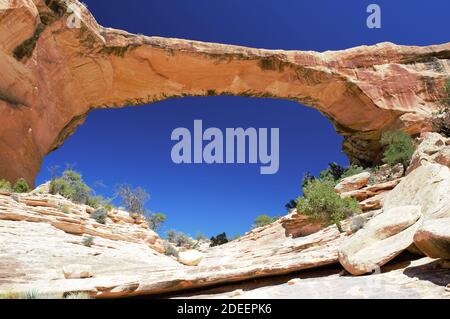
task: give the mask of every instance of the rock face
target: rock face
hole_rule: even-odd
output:
[[[358,190],[362,188],[367,185],[371,176],[371,174],[367,172],[364,172],[359,174],[345,178],[335,187],[336,192],[341,193],[353,191]]]
[[[336,227],[329,227],[308,236],[293,238],[287,234],[282,221],[251,231],[241,238],[226,245],[209,249],[206,253],[180,252],[180,262],[160,253],[160,238],[143,224],[129,217],[128,213],[121,211],[110,211],[105,225],[99,224],[89,217],[93,210],[87,206],[73,204],[61,197],[47,194],[0,195],[0,292],[11,290],[22,292],[36,290],[43,294],[65,294],[73,292],[86,292],[95,297],[119,297],[144,294],[159,294],[212,285],[282,274],[310,268],[338,263],[338,248],[346,234],[340,234]],[[296,231],[291,223],[290,230]]]
[[[318,109],[334,123],[338,132],[345,137],[344,150],[354,161],[371,162],[376,159],[380,148],[377,141],[384,130],[402,128],[413,134],[429,129],[429,119],[444,94],[444,81],[449,75],[450,43],[426,47],[398,46],[391,43],[384,43],[370,47],[364,46],[342,51],[321,53],[296,51],[265,50],[185,40],[140,36],[99,26],[85,7],[75,0],[17,0],[1,2],[0,7],[0,122],[0,176],[13,181],[22,176],[32,185],[44,156],[60,146],[84,120],[91,109],[144,104],[180,96],[233,95],[290,99]],[[74,17],[68,12],[67,4],[81,12],[80,28],[68,28],[68,21]]]
[[[294,278],[278,279],[274,278],[261,281],[256,284],[246,283],[232,285],[225,288],[211,289],[194,295],[190,294],[181,295],[179,298],[205,299],[212,298],[255,299],[290,299],[295,298],[306,299],[405,299],[450,298],[450,294],[443,288],[450,279],[450,272],[446,269],[439,268],[436,262],[428,258],[420,259],[405,263],[400,262],[386,267],[386,272],[365,276],[346,276],[335,270],[318,270],[297,274]],[[450,285],[447,290],[450,292]]]
[[[422,227],[417,231],[414,237],[414,242],[417,247],[424,253],[428,256],[432,258],[440,258],[450,260],[450,218],[440,218],[426,221]]]
[[[413,171],[393,190],[387,194],[383,202],[383,209],[388,210],[397,207],[407,205],[420,205],[422,208],[422,213],[426,219],[445,217],[449,217],[450,212],[449,208],[450,200],[450,169],[443,165],[431,163],[426,163]]]
[[[354,275],[360,275],[373,272],[378,270],[389,261],[393,259],[410,246],[413,241],[413,237],[416,231],[422,224],[421,206],[404,206],[391,209],[375,217],[367,223],[363,229],[358,232],[341,246],[339,253],[339,260],[342,265],[349,272]]]

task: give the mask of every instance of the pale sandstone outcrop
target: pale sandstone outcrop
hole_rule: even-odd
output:
[[[71,264],[73,265],[68,265],[63,267],[63,271],[65,279],[81,279],[90,278],[94,276],[92,272],[92,267],[85,265]]]
[[[358,190],[362,188],[367,185],[371,176],[372,175],[368,172],[365,172],[358,174],[342,179],[335,187],[336,192],[341,193],[353,191]]]
[[[374,207],[382,206],[384,212],[374,218],[360,231],[346,240],[340,250],[339,260],[346,270],[355,275],[359,275],[373,271],[374,267],[381,266],[409,247],[415,242],[414,236],[423,222],[432,224],[444,229],[450,228],[447,217],[450,217],[450,171],[448,167],[433,163],[426,162],[408,174],[393,190],[367,199],[360,203],[364,210],[372,202]],[[434,237],[428,232],[419,231],[417,235],[424,242],[416,241],[426,250],[422,251],[416,243],[417,248],[426,254],[434,250],[433,256],[447,256],[442,251],[436,254],[436,250],[445,250],[445,240],[433,243]],[[383,228],[394,228],[395,232],[386,232]],[[377,196],[383,196],[382,204],[377,200]],[[418,218],[419,211],[424,216]],[[407,226],[399,228],[399,224]],[[409,205],[416,205],[416,209]],[[425,240],[424,235],[428,236]]]
[[[204,258],[204,254],[196,250],[186,250],[188,251],[180,252],[178,257],[178,261],[184,265],[189,266],[198,266],[203,259]]]
[[[408,262],[400,262],[385,267],[386,271],[372,275],[362,276],[352,276],[344,275],[338,270],[313,270],[296,275],[298,278],[281,280],[277,278],[270,278],[253,283],[252,282],[240,283],[226,287],[214,288],[205,291],[181,295],[176,298],[208,299],[210,298],[257,299],[369,299],[435,299],[450,298],[450,286],[445,287],[450,280],[450,271],[440,268],[436,262],[429,258],[422,258]],[[227,291],[241,291],[238,295]]]
[[[0,129],[0,176],[15,182],[18,177],[24,177],[32,185],[44,156],[60,146],[84,120],[92,109],[145,104],[173,97],[219,95],[235,95],[289,99],[314,107],[330,119],[345,140],[343,150],[356,162],[373,162],[380,151],[379,136],[388,129],[403,129],[412,134],[430,130],[430,118],[437,109],[444,94],[444,82],[450,73],[448,65],[450,43],[425,47],[403,46],[387,43],[333,52],[266,50],[185,40],[141,36],[100,26],[87,9],[76,0],[68,0],[81,11],[81,28],[68,28],[67,23],[69,15],[66,1],[19,0],[3,1],[0,7],[0,111],[2,115]]]
[[[349,272],[354,275],[361,275],[375,271],[397,256],[412,244],[415,232],[422,224],[421,206],[403,206],[388,210],[372,219],[358,232],[343,243],[339,251],[339,260],[342,266]]]
[[[416,169],[425,163],[437,163],[445,166],[449,166],[450,162],[450,147],[446,145],[448,139],[441,135],[437,133],[433,132],[427,132],[422,134],[419,139],[419,144],[416,149],[411,159],[411,162],[408,168],[407,173],[408,174]]]
[[[400,184],[387,194],[383,201],[383,209],[388,210],[396,207],[408,205],[421,205],[423,215],[427,219],[445,217],[449,217],[448,205],[450,204],[450,168],[437,164],[427,162],[413,171],[400,182]]]
[[[133,295],[165,293],[274,275],[279,275],[320,266],[338,263],[337,250],[346,234],[341,234],[335,226],[326,228],[308,236],[293,238],[287,234],[281,221],[251,231],[241,238],[226,245],[210,249],[204,253],[203,260],[195,267],[186,266],[158,252],[154,244],[146,238],[155,234],[133,219],[129,221],[124,212],[110,212],[105,225],[99,224],[92,220],[86,206],[73,204],[60,196],[45,194],[24,194],[13,196],[0,196],[0,291],[11,290],[24,292],[34,289],[43,294],[60,294],[74,292],[87,292],[94,297],[121,297]],[[94,277],[82,279],[65,279],[62,269],[73,264],[89,268]],[[86,245],[86,239],[91,237],[90,244]]]
[[[450,259],[450,217],[446,217],[448,218],[443,218],[428,220],[420,227],[414,236],[414,244],[424,253],[431,258],[435,258]]]

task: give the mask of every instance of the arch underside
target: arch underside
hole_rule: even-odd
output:
[[[24,0],[14,7],[0,9],[0,35],[13,32],[19,37],[0,39],[0,108],[2,116],[0,128],[0,176],[12,180],[22,176],[32,183],[39,170],[43,157],[61,145],[83,122],[90,110],[97,108],[108,108],[146,104],[174,97],[227,95],[266,98],[288,99],[315,108],[331,120],[339,134],[345,137],[343,149],[353,162],[370,163],[379,159],[379,138],[382,132],[391,129],[404,129],[413,135],[430,128],[430,117],[439,107],[445,80],[450,74],[450,43],[426,47],[399,46],[389,43],[325,53],[296,51],[266,50],[185,40],[140,36],[101,27],[84,7],[80,6],[83,13],[80,28],[67,28],[64,2],[33,0],[34,7]],[[25,22],[12,31],[8,21],[20,18]]]

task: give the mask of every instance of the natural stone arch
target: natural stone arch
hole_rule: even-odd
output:
[[[450,43],[426,47],[399,46],[389,43],[340,51],[322,53],[297,51],[266,50],[185,40],[140,36],[99,26],[89,12],[75,0],[70,1],[82,9],[81,28],[69,29],[66,24],[68,15],[64,2],[55,0],[19,0],[0,5],[0,71],[0,111],[2,115],[0,129],[0,176],[12,180],[23,176],[32,184],[39,170],[43,157],[60,146],[84,120],[91,109],[145,104],[174,97],[191,96],[228,95],[289,99],[315,108],[332,121],[338,133],[345,137],[343,148],[352,161],[365,163],[375,161],[379,152],[378,138],[384,130],[402,128],[413,134],[430,129],[429,120],[443,95],[443,83],[450,73]]]

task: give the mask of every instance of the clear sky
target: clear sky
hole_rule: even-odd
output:
[[[254,99],[235,97],[207,97],[169,100],[142,107],[135,107],[113,110],[97,110],[91,113],[86,122],[63,146],[45,159],[37,184],[49,179],[48,166],[74,163],[85,179],[100,195],[110,196],[116,184],[124,182],[147,189],[152,198],[146,205],[151,211],[164,212],[169,218],[163,230],[174,229],[196,235],[199,231],[209,236],[225,231],[231,236],[242,234],[250,228],[254,218],[260,214],[279,215],[285,213],[284,203],[300,194],[301,177],[306,170],[316,174],[332,161],[345,165],[349,162],[340,150],[342,139],[327,120],[316,111],[293,102],[267,99]],[[341,49],[386,41],[410,45],[425,45],[449,42],[450,1],[350,0],[343,1],[333,0],[244,0],[213,1],[209,0],[140,0],[116,1],[84,0],[100,24],[141,34],[181,38],[273,49],[290,49],[324,51]],[[171,161],[170,152],[174,143],[170,138],[172,130],[178,127],[192,128],[194,119],[202,119],[205,127],[253,127],[280,128],[280,169],[277,175],[264,176],[259,174],[259,166],[251,165],[176,165]],[[375,30],[366,28],[366,6],[371,3],[378,3],[382,9],[382,28]]]

